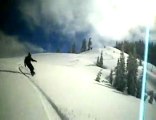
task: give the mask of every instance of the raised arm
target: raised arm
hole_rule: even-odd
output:
[[[37,62],[37,61],[31,58],[31,61],[36,62]]]

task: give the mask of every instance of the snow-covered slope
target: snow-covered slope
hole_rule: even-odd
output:
[[[114,48],[110,47],[99,49],[95,49],[79,54],[55,53],[50,53],[34,54],[33,58],[39,62],[33,64],[35,68],[36,76],[28,78],[19,72],[18,67],[23,64],[24,56],[16,58],[0,59],[0,103],[2,107],[0,107],[0,119],[7,120],[55,120],[59,119],[80,120],[137,120],[139,117],[139,113],[140,99],[131,96],[125,95],[118,91],[112,88],[108,82],[107,78],[110,72],[110,69],[114,68],[120,55],[120,51]],[[102,72],[101,83],[95,82],[96,75],[102,69],[95,66],[96,61],[98,56],[100,56],[101,51],[103,51],[104,65],[107,69],[103,69]],[[146,108],[148,109],[146,113],[146,120],[154,120],[156,117],[155,113],[156,111],[156,104],[151,105],[147,103]],[[156,81],[156,77],[154,73],[149,70],[148,73],[148,78],[151,82],[148,82],[149,89],[155,90],[155,85],[151,83]],[[126,59],[127,58],[128,54],[125,54]],[[138,69],[141,70],[141,67]],[[26,72],[29,70],[25,70]]]
[[[11,59],[1,59],[0,62],[0,120],[48,120],[55,119],[59,120],[60,119],[55,110],[51,108],[50,104],[48,102],[35,85],[26,77],[22,74],[20,72],[18,69],[19,58],[15,58]]]

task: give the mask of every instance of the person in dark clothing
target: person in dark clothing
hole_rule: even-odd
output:
[[[30,71],[32,76],[35,74],[33,64],[32,66],[31,61],[34,62],[38,62],[36,60],[32,59],[31,55],[32,54],[28,53],[28,56],[25,57],[24,63],[25,67],[27,66],[28,67]]]

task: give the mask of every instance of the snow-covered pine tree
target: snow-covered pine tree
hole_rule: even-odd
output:
[[[125,88],[126,87],[127,87],[126,73],[125,66],[125,61],[124,52],[122,51],[120,55],[120,57],[119,64],[120,62],[119,67],[119,83],[118,90],[119,90],[123,92]]]
[[[137,98],[141,98],[142,87],[142,83],[143,73],[143,69],[142,72],[139,77],[137,81],[137,92],[136,96]]]
[[[136,96],[137,94],[137,79],[138,65],[137,61],[136,56],[135,48],[134,47],[133,55],[130,53],[127,60],[127,79],[128,93],[129,94],[133,96]]]
[[[116,89],[119,83],[119,65],[120,63],[118,58],[117,65],[115,68],[115,80],[113,85]]]
[[[96,78],[95,81],[100,82],[100,78],[102,73],[102,68],[98,73]]]
[[[100,67],[99,55],[97,58],[96,66]]]
[[[86,51],[87,50],[86,45],[86,40],[85,38],[82,42],[81,51],[82,52]]]
[[[124,52],[122,51],[120,55],[120,57],[117,64],[116,70],[115,85],[114,87],[118,90],[123,92],[125,89],[125,87],[127,87],[126,73],[125,66],[125,61]]]
[[[99,67],[103,68],[103,53],[102,51],[100,57],[97,57],[97,60],[96,65]]]
[[[92,43],[91,38],[89,38],[88,45],[88,50],[91,50],[92,48]]]
[[[99,67],[103,68],[103,52],[101,52],[100,61],[99,60],[100,64],[99,63],[100,66]]]
[[[138,77],[138,65],[139,67],[137,59],[136,48],[134,46],[133,54],[133,58],[134,66],[133,70],[134,70],[133,76],[134,74],[134,80],[137,81],[138,80],[137,75]],[[137,85],[135,86],[137,87]],[[137,90],[137,88],[135,89]],[[142,84],[141,83],[141,85],[142,85]],[[137,94],[137,93],[136,92],[136,94]]]
[[[133,75],[133,65],[132,67],[133,63],[132,58],[133,57],[131,53],[130,53],[127,60],[127,82],[128,90],[128,94],[130,94],[134,96],[135,94],[135,88],[136,90],[135,86],[135,82],[132,75]]]

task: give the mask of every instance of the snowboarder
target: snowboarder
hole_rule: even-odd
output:
[[[28,56],[25,57],[24,63],[25,67],[27,66],[28,67],[30,71],[32,76],[35,74],[33,64],[32,66],[31,61],[36,62],[38,62],[36,60],[32,59],[30,52],[29,51]]]

